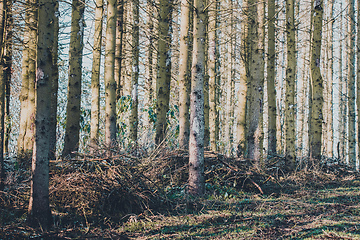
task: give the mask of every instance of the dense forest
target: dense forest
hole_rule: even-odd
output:
[[[263,195],[277,193],[293,182],[288,176],[298,176],[300,171],[314,171],[319,175],[334,174],[352,181],[358,179],[358,162],[360,155],[360,0],[313,0],[309,1],[289,0],[132,0],[57,1],[53,0],[0,0],[0,198],[2,205],[0,224],[4,226],[13,217],[20,219],[24,216],[27,228],[48,231],[70,219],[80,218],[89,233],[91,223],[102,217],[111,221],[133,221],[132,214],[137,212],[134,222],[145,210],[182,208],[197,211],[203,199],[214,193],[236,196],[243,191],[258,192]],[[60,212],[71,212],[81,215],[62,217]],[[326,180],[313,178],[315,186]],[[333,178],[332,183],[344,183],[338,178]],[[268,239],[276,239],[278,232]],[[4,231],[0,237],[9,237]],[[113,238],[127,238],[121,235]]]

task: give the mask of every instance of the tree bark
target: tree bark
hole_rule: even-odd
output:
[[[355,51],[355,41],[356,37],[355,18],[355,0],[349,0],[348,13],[349,18],[348,25],[349,29],[348,30],[348,57],[348,101],[348,132],[349,164],[351,168],[356,169],[356,144],[355,135],[356,137],[355,124],[356,117],[355,110]]]
[[[190,28],[191,16],[190,12],[192,9],[192,1],[186,0],[182,0],[181,5],[181,16],[180,45],[179,80],[179,147],[182,149],[188,149],[190,128],[189,110],[190,104],[191,71],[190,68],[189,61],[191,62],[189,56],[191,52],[191,37]]]
[[[295,131],[295,115],[296,111],[295,102],[295,93],[296,67],[296,41],[295,37],[296,35],[296,31],[294,21],[294,0],[286,0],[286,24],[287,46],[287,58],[286,81],[286,89],[285,110],[286,142],[286,147],[285,154],[287,162],[287,168],[290,170],[295,170],[295,162],[296,158],[295,145],[296,134]]]
[[[217,99],[217,70],[216,65],[217,59],[216,49],[218,48],[217,43],[217,20],[218,16],[217,5],[220,4],[218,0],[209,3],[209,7],[208,16],[209,16],[208,23],[208,43],[209,47],[208,51],[208,64],[209,86],[209,118],[210,140],[210,148],[213,152],[217,150],[217,146],[218,134],[217,136],[219,126],[218,125]]]
[[[190,128],[189,151],[189,193],[195,196],[199,196],[203,195],[205,190],[204,173],[204,97],[204,84],[205,68],[204,70],[205,54],[204,42],[205,40],[205,19],[206,15],[205,10],[205,4],[203,0],[194,0],[194,22],[193,45],[192,76],[191,80],[190,115]]]
[[[268,156],[272,157],[276,155],[276,147],[277,143],[276,130],[276,120],[277,116],[276,103],[276,96],[275,79],[276,75],[275,71],[276,67],[276,56],[275,33],[275,27],[276,9],[275,0],[268,0],[268,48],[267,71],[267,83],[268,117]]]
[[[105,53],[105,68],[104,72],[105,86],[105,142],[109,148],[110,147],[115,146],[116,142],[116,82],[114,77],[115,55],[116,28],[116,0],[108,0],[107,9],[107,25],[106,30]]]
[[[7,6],[6,0],[2,0],[1,2],[0,0],[0,190],[4,189],[5,178],[4,159],[4,134],[5,128],[4,124],[5,110],[5,83],[4,68],[3,70],[4,64],[3,54],[4,43],[3,39],[6,15],[6,4]]]
[[[132,66],[131,83],[132,87],[131,98],[131,104],[130,127],[130,138],[133,143],[137,143],[138,133],[138,122],[139,124],[138,115],[138,90],[139,68],[139,24],[139,0],[133,0],[132,3],[133,16],[132,35]]]
[[[323,105],[323,79],[321,75],[320,68],[321,50],[322,28],[323,6],[323,1],[319,0],[313,0],[312,4],[313,12],[314,12],[313,21],[312,39],[311,48],[311,58],[310,62],[311,76],[311,105],[311,121],[309,133],[310,143],[310,157],[316,160],[320,160],[321,156],[322,138],[322,129],[323,115],[322,111]]]
[[[164,140],[166,132],[167,122],[167,114],[169,107],[170,88],[171,74],[171,28],[173,1],[171,0],[160,0],[159,11],[159,25],[158,29],[159,33],[158,46],[158,71],[156,85],[157,100],[156,105],[156,114],[157,118],[155,126],[156,130],[155,141],[156,144],[160,144]]]
[[[97,149],[99,141],[99,128],[100,106],[100,75],[101,55],[102,35],[103,15],[104,11],[103,6],[103,0],[96,0],[95,17],[95,30],[94,35],[93,58],[92,66],[91,85],[91,89],[92,93],[91,98],[91,119],[90,146],[93,150]]]
[[[49,162],[50,120],[51,97],[52,87],[53,56],[52,54],[54,38],[54,25],[55,1],[51,0],[39,0],[39,17],[38,36],[37,59],[36,88],[35,138],[32,162],[32,169],[31,188],[29,206],[28,220],[31,225],[39,227],[46,230],[50,228],[52,221],[51,213],[49,203]]]
[[[71,31],[70,38],[69,63],[69,71],[68,94],[68,99],[66,112],[67,114],[65,134],[64,143],[64,147],[62,152],[62,156],[65,157],[69,155],[73,155],[73,151],[74,152],[78,151],[79,143],[80,119],[81,112],[80,108],[81,102],[81,90],[82,68],[82,61],[83,41],[84,29],[85,25],[84,18],[84,11],[85,5],[83,1],[77,0],[73,0],[72,9]]]

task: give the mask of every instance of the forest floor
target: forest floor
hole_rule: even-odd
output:
[[[53,227],[49,231],[29,227],[26,223],[30,179],[28,171],[8,160],[8,176],[5,190],[0,192],[0,239],[360,239],[360,174],[350,170],[335,161],[331,164],[318,165],[314,167],[304,164],[292,173],[281,172],[281,157],[269,160],[264,170],[257,170],[250,161],[233,158],[227,158],[217,153],[207,151],[205,164],[206,184],[206,195],[200,199],[191,198],[186,193],[187,165],[187,153],[177,151],[167,153],[160,153],[140,159],[133,154],[119,153],[110,158],[101,156],[97,158],[81,156],[71,160],[51,161],[50,184],[50,197],[52,213],[54,217]]]

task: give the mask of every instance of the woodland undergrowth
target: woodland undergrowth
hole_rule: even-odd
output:
[[[187,195],[188,159],[188,152],[184,150],[169,150],[163,145],[149,153],[140,147],[136,147],[122,151],[104,148],[94,151],[90,154],[77,154],[75,158],[54,160],[50,162],[50,185],[49,190],[51,207],[54,221],[52,230],[48,232],[30,228],[26,224],[27,211],[30,187],[30,177],[29,170],[17,166],[15,160],[8,159],[6,163],[7,171],[7,180],[5,190],[0,192],[0,239],[23,238],[93,238],[124,239],[131,238],[132,231],[125,227],[132,223],[147,220],[152,223],[156,217],[184,216],[190,214],[208,213],[212,207],[231,201],[240,202],[252,196],[279,198],[286,196],[297,196],[306,195],[310,192],[328,188],[332,186],[352,186],[360,180],[360,174],[352,171],[345,165],[335,159],[324,159],[323,163],[315,164],[307,158],[299,162],[298,167],[295,172],[284,172],[284,158],[276,157],[266,160],[265,166],[259,168],[256,163],[247,159],[232,157],[227,157],[217,152],[205,151],[206,195],[200,199],[191,198]],[[133,235],[135,240],[140,235]]]

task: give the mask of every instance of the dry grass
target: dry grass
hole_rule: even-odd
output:
[[[340,164],[316,165],[307,164],[293,173],[282,172],[282,158],[271,159],[263,170],[254,167],[254,163],[248,160],[233,158],[227,158],[216,152],[205,152],[206,196],[202,199],[192,199],[186,193],[188,155],[186,151],[168,151],[164,146],[150,153],[135,148],[127,152],[103,151],[91,156],[82,155],[75,159],[52,161],[50,165],[50,196],[52,212],[54,217],[54,226],[52,231],[46,232],[28,227],[25,222],[29,193],[29,175],[27,171],[12,169],[9,162],[8,179],[5,191],[0,192],[0,239],[28,238],[69,239],[107,238],[106,239],[339,239],[360,239],[359,203],[360,197],[359,189],[360,175]]]

